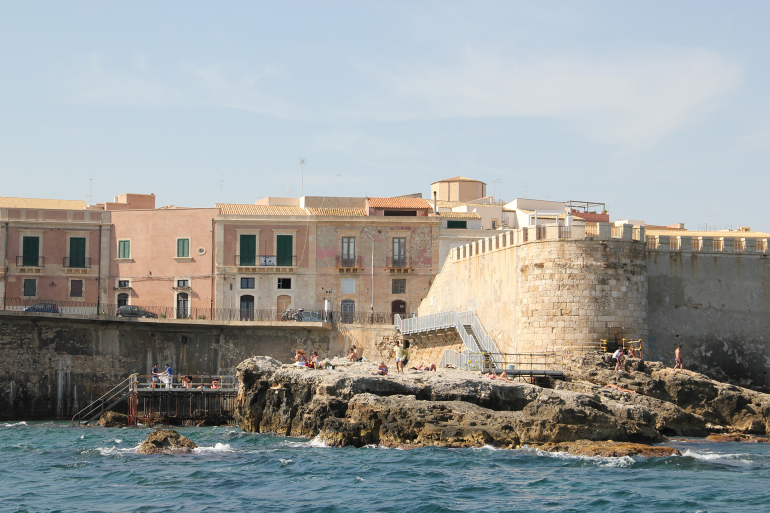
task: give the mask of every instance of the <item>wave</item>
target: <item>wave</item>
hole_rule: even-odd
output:
[[[27,422],[21,421],[20,422],[12,423],[5,423],[1,425],[0,426],[1,427],[17,427],[28,426]]]
[[[322,440],[321,440],[319,436],[317,436],[310,440],[309,445],[311,447],[328,447],[328,445]]]
[[[752,459],[752,455],[747,453],[720,453],[700,452],[688,449],[681,454],[686,457],[691,457],[697,460],[710,463],[718,463],[728,465],[744,467],[745,466],[752,466],[756,463]]]
[[[193,449],[193,453],[201,454],[202,453],[219,453],[234,452],[234,451],[229,444],[216,443],[213,447],[200,447]]]
[[[516,451],[525,454],[571,461],[580,461],[596,463],[604,467],[628,467],[636,463],[637,459],[629,456],[615,457],[592,456],[576,455],[565,452],[550,452],[535,448],[525,446]],[[645,459],[642,457],[636,457],[639,459]]]
[[[280,459],[279,457],[279,461],[281,466],[285,466],[293,462],[292,461],[291,459]]]

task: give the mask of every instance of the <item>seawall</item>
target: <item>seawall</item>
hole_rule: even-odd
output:
[[[133,373],[149,374],[153,363],[170,363],[176,374],[234,375],[236,366],[242,361],[255,355],[268,355],[288,364],[296,349],[316,350],[322,358],[344,355],[352,343],[362,349],[362,355],[376,358],[381,340],[394,334],[393,326],[335,325],[324,323],[237,322],[221,323],[210,321],[172,321],[69,318],[50,314],[5,314],[0,312],[0,419],[69,419],[79,410]]]

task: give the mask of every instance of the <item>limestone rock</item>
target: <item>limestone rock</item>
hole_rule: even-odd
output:
[[[770,438],[759,437],[738,433],[730,433],[728,434],[713,434],[706,437],[706,441],[717,442],[731,442],[754,443],[770,443]]]
[[[128,419],[127,415],[115,412],[109,411],[103,414],[99,419],[98,424],[103,427],[126,427],[128,424]]]
[[[662,446],[653,446],[644,444],[610,441],[599,441],[579,440],[571,442],[548,443],[532,446],[538,449],[550,452],[563,452],[576,455],[595,457],[620,457],[629,456],[656,457],[681,456],[681,452],[674,448]]]
[[[166,430],[158,428],[148,435],[147,439],[142,443],[137,451],[138,454],[166,454],[184,452],[189,452],[193,449],[197,448],[197,445],[189,439],[172,430]]]

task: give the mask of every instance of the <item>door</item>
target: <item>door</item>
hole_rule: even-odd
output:
[[[277,299],[278,314],[279,320],[281,315],[289,309],[291,305],[291,297],[287,295],[280,295]]]
[[[179,293],[177,296],[177,319],[187,319],[188,315],[189,297],[187,293]]]
[[[22,266],[28,266],[37,267],[39,260],[39,237],[35,236],[23,236],[22,261]]]
[[[341,303],[341,318],[343,323],[353,323],[355,319],[355,302],[352,300],[343,300]]]
[[[117,295],[117,304],[118,308],[128,305],[128,301],[129,297],[127,293],[122,293]]]
[[[393,300],[391,306],[391,313],[392,313],[391,317],[394,318],[395,314],[399,314],[403,319],[406,313],[406,305],[405,301],[401,300]]]
[[[243,295],[240,299],[240,320],[254,320],[254,296],[250,295]]]
[[[83,237],[70,237],[70,244],[69,267],[74,268],[86,268],[86,259],[85,255],[86,251],[86,239]]]
[[[397,268],[402,268],[406,267],[406,238],[397,237],[392,239],[392,267]]]
[[[276,240],[277,249],[276,256],[276,265],[281,266],[293,266],[293,236],[289,235],[277,235]]]

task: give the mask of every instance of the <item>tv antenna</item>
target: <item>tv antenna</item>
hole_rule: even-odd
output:
[[[88,204],[91,205],[92,203],[92,184],[93,178],[89,178],[89,185]]]
[[[286,197],[289,197],[292,192],[295,192],[291,189],[290,185],[289,187],[287,187],[285,191]]]
[[[300,158],[300,163],[302,171],[301,180],[301,195],[304,196],[304,166],[306,162],[306,158]]]
[[[339,174],[335,175],[339,178],[340,192],[340,197],[342,197],[341,180],[341,178],[342,174]]]
[[[223,185],[224,181],[223,176],[221,173],[219,183],[220,181],[220,203],[222,203]]]

